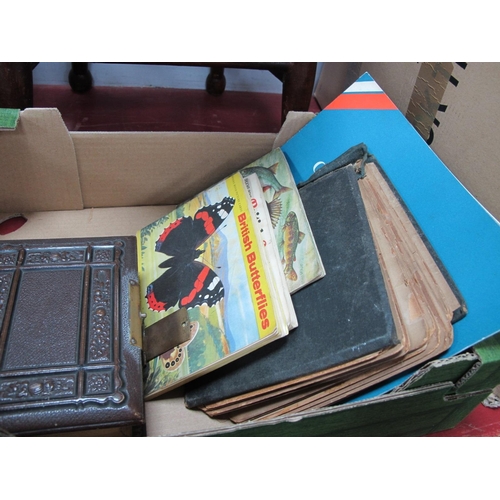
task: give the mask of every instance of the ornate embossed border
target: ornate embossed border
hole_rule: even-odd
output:
[[[79,406],[87,404],[120,404],[126,397],[122,378],[120,353],[121,335],[120,299],[121,295],[120,273],[124,244],[120,239],[70,242],[62,245],[55,241],[23,243],[12,242],[0,245],[0,363],[9,346],[9,332],[15,308],[15,295],[24,269],[63,268],[82,268],[85,276],[81,299],[81,329],[78,341],[78,363],[73,366],[48,367],[18,370],[0,370],[0,412],[6,410],[11,411],[21,407],[72,405]]]

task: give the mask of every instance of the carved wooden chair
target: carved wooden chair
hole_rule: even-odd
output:
[[[225,89],[226,81],[224,73],[224,68],[234,68],[264,70],[268,70],[283,83],[282,97],[282,122],[289,111],[308,111],[313,89],[317,63],[294,62],[242,63],[221,62],[193,63],[184,62],[168,63],[140,63],[128,63],[129,64],[142,64],[210,67],[210,72],[206,81],[206,91],[213,95],[220,95]],[[24,108],[33,106],[33,82],[32,71],[38,63],[16,62],[12,63],[0,63],[0,107]],[[69,84],[74,91],[80,93],[88,91],[92,86],[92,77],[87,62],[73,63],[69,76]]]

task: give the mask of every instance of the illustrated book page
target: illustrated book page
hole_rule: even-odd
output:
[[[170,332],[174,340],[167,350],[148,360],[145,370],[145,398],[150,399],[214,369],[288,333],[287,314],[270,286],[270,276],[255,227],[254,212],[241,175],[237,173],[208,189],[189,201],[180,205],[171,213],[142,229],[138,234],[139,273],[145,340],[158,329]]]
[[[272,223],[284,273],[291,293],[324,276],[325,270],[295,182],[286,159],[281,149],[277,148],[249,165],[241,171],[244,176],[255,173],[258,177],[263,188]]]

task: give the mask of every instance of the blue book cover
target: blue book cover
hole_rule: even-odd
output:
[[[364,143],[383,167],[385,173],[397,191],[460,291],[468,308],[467,316],[454,325],[454,341],[448,351],[441,356],[448,357],[462,352],[482,340],[500,332],[500,298],[498,292],[500,285],[500,224],[470,193],[436,155],[371,76],[367,72],[281,147],[298,185],[310,178],[319,168],[335,159],[355,145]],[[404,382],[413,372],[398,377],[359,397],[364,399],[385,393]]]

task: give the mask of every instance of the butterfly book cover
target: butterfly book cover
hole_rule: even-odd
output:
[[[301,288],[325,275],[325,270],[305,211],[293,176],[285,156],[280,148],[276,148],[266,155],[247,166],[241,172],[245,177],[255,173],[260,181],[269,211],[276,241],[278,246],[282,267],[290,293],[294,293]]]
[[[274,297],[261,241],[256,231],[255,213],[242,176],[236,173],[180,205],[175,210],[139,231],[137,235],[141,304],[145,337],[151,327],[176,312],[184,310],[189,326],[189,333],[181,343],[147,361],[145,368],[145,400],[152,399],[288,333],[287,316],[278,300]]]

